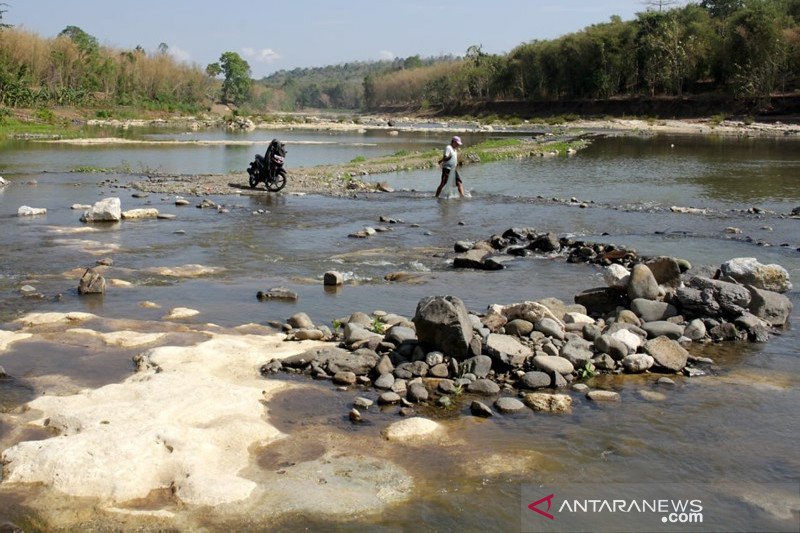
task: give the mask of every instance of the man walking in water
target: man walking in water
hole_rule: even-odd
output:
[[[461,197],[465,196],[461,179],[456,170],[458,159],[458,148],[463,144],[459,136],[454,136],[451,140],[450,144],[445,147],[444,155],[438,162],[442,167],[441,181],[434,196],[438,198],[445,185],[447,184],[449,176],[452,171],[455,175],[455,182]]]

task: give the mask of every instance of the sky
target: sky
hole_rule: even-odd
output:
[[[149,51],[155,51],[160,43],[166,43],[174,58],[205,67],[226,51],[235,51],[248,61],[255,79],[279,70],[413,56],[463,55],[470,45],[480,45],[486,53],[505,53],[522,43],[537,39],[549,39],[609,20],[613,14],[628,20],[647,7],[639,0],[414,0],[287,0],[281,1],[225,0],[0,0],[7,5],[3,21],[47,37],[54,37],[67,26],[74,25],[94,36],[104,45],[127,49],[140,45]]]

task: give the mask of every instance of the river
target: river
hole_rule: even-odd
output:
[[[189,322],[231,325],[280,321],[301,310],[322,324],[357,311],[385,310],[411,316],[420,297],[452,293],[478,312],[490,304],[554,297],[570,302],[575,292],[603,284],[600,271],[594,266],[566,264],[563,257],[519,259],[499,272],[454,271],[445,258],[456,240],[475,240],[519,226],[633,247],[643,254],[680,256],[696,264],[716,265],[733,257],[752,257],[787,268],[797,288],[800,278],[800,221],[784,216],[800,204],[800,140],[681,136],[605,136],[574,156],[518,160],[464,167],[462,174],[470,199],[433,200],[436,171],[402,172],[365,179],[388,182],[397,192],[340,198],[306,195],[212,196],[225,210],[205,209],[175,206],[173,198],[154,194],[136,199],[124,185],[149,172],[210,173],[240,169],[275,136],[288,142],[287,166],[308,166],[446,145],[449,134],[435,131],[394,136],[379,133],[255,132],[237,135],[212,132],[124,131],[127,137],[179,141],[244,141],[250,144],[78,146],[17,141],[0,144],[0,174],[11,183],[0,192],[0,325],[28,311],[86,311],[109,318],[158,321],[170,307],[190,307],[202,312]],[[414,498],[377,516],[363,516],[343,525],[409,529],[519,529],[519,485],[573,482],[669,482],[673,481],[794,482],[800,473],[796,442],[800,436],[799,319],[796,310],[787,329],[766,344],[711,346],[697,351],[715,360],[711,378],[681,379],[660,403],[645,401],[638,390],[656,387],[650,377],[593,378],[621,392],[623,403],[609,410],[579,401],[572,417],[525,415],[475,422],[466,403],[460,408],[465,417],[448,416],[449,431],[458,437],[458,445],[446,452],[389,450],[384,453],[415,475]],[[94,366],[71,352],[42,354],[41,347],[12,347],[0,356],[0,363],[14,380],[0,380],[0,410],[12,410],[35,394],[35,377],[63,374],[82,385],[94,387],[122,380],[132,371],[129,352]],[[378,415],[374,425],[355,430],[343,417],[354,394],[334,392],[330,386],[317,385],[316,397],[284,398],[272,415],[289,419],[299,416],[345,438],[374,434],[395,415]],[[123,209],[151,206],[178,216],[175,220],[130,221],[78,234],[63,229],[84,227],[71,204],[88,204],[107,196],[120,196]],[[129,288],[112,288],[102,299],[78,297],[76,280],[63,274],[112,256],[114,275],[134,284]],[[511,457],[535,451],[538,459],[521,470],[493,474],[481,466],[494,454]],[[216,275],[189,279],[161,276],[150,269],[195,264],[221,269]],[[297,302],[258,302],[256,291],[285,286],[300,294]],[[327,269],[343,271],[348,281],[339,291],[324,291],[320,280]],[[422,282],[390,284],[383,276],[396,271],[420,273]],[[281,524],[288,528],[325,526],[313,517],[289,517]],[[47,216],[22,218],[15,215],[20,205],[48,208]],[[368,225],[389,228],[364,240],[346,237]],[[670,206],[707,208],[706,215],[674,213]],[[0,519],[19,520],[19,513],[0,504]],[[21,286],[33,285],[42,298],[21,295]],[[467,146],[487,134],[464,134]],[[403,220],[396,224],[381,224],[380,216]],[[199,523],[220,525],[213,513]],[[141,301],[155,302],[161,309],[141,307]],[[798,309],[798,288],[788,294]],[[9,429],[0,422],[0,443]],[[722,521],[721,529],[742,528]]]

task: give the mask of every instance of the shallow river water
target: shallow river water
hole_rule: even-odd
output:
[[[445,145],[448,134],[327,134],[294,132],[244,134],[146,132],[125,134],[150,140],[245,141],[241,144],[183,144],[84,147],[19,141],[0,144],[0,174],[11,183],[0,192],[0,327],[27,311],[87,311],[106,318],[160,321],[165,309],[181,306],[201,311],[188,323],[228,326],[283,320],[301,310],[325,325],[354,311],[384,310],[411,316],[420,297],[452,293],[478,312],[489,306],[554,296],[570,303],[575,292],[603,284],[599,268],[565,263],[565,257],[519,259],[499,272],[454,271],[446,262],[455,240],[478,240],[512,227],[528,227],[636,248],[641,254],[681,256],[695,264],[716,265],[733,257],[753,257],[786,267],[797,287],[800,282],[800,220],[784,217],[800,204],[800,139],[747,139],[677,136],[598,138],[578,155],[465,166],[461,172],[471,198],[435,200],[436,171],[406,172],[367,178],[390,183],[397,192],[341,198],[268,194],[212,197],[227,212],[191,207],[176,207],[171,196],[132,197],[133,190],[117,187],[138,179],[138,175],[73,171],[89,167],[208,173],[240,169],[275,136],[288,141],[288,166],[305,166]],[[454,443],[440,452],[434,449],[388,450],[384,453],[415,476],[413,499],[379,514],[360,516],[338,526],[371,525],[378,529],[519,529],[520,486],[572,482],[797,482],[800,467],[796,444],[800,434],[800,337],[796,310],[787,329],[768,343],[714,346],[693,350],[716,361],[707,377],[677,380],[675,389],[659,390],[654,377],[594,378],[594,383],[621,391],[622,403],[611,408],[588,404],[576,395],[573,416],[528,415],[481,420],[445,414]],[[120,381],[132,373],[131,351],[104,358],[13,346],[0,356],[0,363],[14,380],[0,380],[0,410],[11,410],[36,394],[36,377],[64,374],[85,387]],[[353,428],[345,418],[354,394],[335,392],[330,385],[316,384],[317,393],[278,401],[270,415],[289,424],[296,419],[356,442],[396,419],[394,412],[376,416],[372,425]],[[123,209],[153,206],[177,219],[133,221],[85,230],[71,204],[88,204],[107,196],[120,196]],[[102,299],[77,296],[78,271],[105,257],[115,260],[105,277],[124,279],[134,286],[111,288]],[[217,274],[190,279],[164,276],[151,269],[192,264],[218,268]],[[299,293],[298,302],[258,302],[256,291],[285,286]],[[322,288],[322,273],[331,269],[345,272],[347,285],[333,292]],[[289,517],[280,524],[287,528],[328,526],[314,517]],[[494,455],[508,467],[514,457],[536,458],[521,468],[484,469]],[[389,283],[382,277],[396,270],[420,274],[413,283]],[[15,213],[20,205],[48,208],[46,217],[19,218]],[[390,229],[362,240],[346,236],[364,227],[384,225]],[[20,520],[19,507],[0,503],[0,519]],[[641,389],[664,391],[666,400],[652,404],[638,394]],[[671,213],[669,206],[708,208],[706,215]],[[726,523],[721,517],[719,530],[749,530],[751,525]],[[314,452],[299,446],[285,453],[299,460]],[[219,518],[210,513],[196,523],[219,527]],[[20,287],[33,285],[42,297],[23,296]],[[772,520],[767,511],[757,508],[753,519]],[[378,222],[381,215],[403,220],[395,225]],[[144,300],[161,305],[160,309],[142,308]],[[798,309],[798,288],[788,294]],[[468,414],[469,401],[455,411]],[[481,137],[464,135],[467,145]],[[16,503],[28,497],[22,489]],[[587,205],[564,201],[573,197]]]

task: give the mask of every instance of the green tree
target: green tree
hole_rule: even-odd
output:
[[[70,25],[68,26],[57,35],[60,37],[67,37],[73,41],[85,57],[95,55],[99,49],[99,43],[97,38],[87,33],[79,27]]]
[[[226,103],[233,103],[239,105],[247,99],[252,84],[251,71],[249,64],[235,52],[228,51],[223,53],[220,57],[219,63],[213,63],[207,66],[206,71],[210,75],[214,73],[224,75],[224,80],[222,84],[222,100]]]

